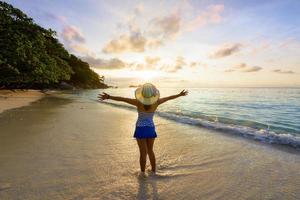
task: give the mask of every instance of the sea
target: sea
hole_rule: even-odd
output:
[[[167,102],[159,106],[156,115],[181,123],[212,129],[222,132],[236,135],[268,143],[288,145],[293,147],[300,148],[300,88],[159,88],[161,97],[177,94],[183,89],[187,89],[189,92],[187,96],[181,97]],[[103,90],[90,90],[74,91],[72,96],[82,101],[97,101],[97,94],[104,92],[113,95],[131,98],[135,98],[134,94],[135,88],[110,88]],[[125,109],[135,110],[136,108],[127,104],[106,99],[105,103]]]

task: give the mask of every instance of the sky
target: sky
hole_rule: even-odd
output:
[[[150,0],[146,1],[128,0],[63,0],[7,0],[7,2],[20,9],[33,19],[38,24],[46,28],[51,28],[57,32],[57,38],[69,51],[88,63],[98,73],[105,76],[107,84],[123,87],[150,82],[162,87],[300,87],[300,0],[294,0],[176,0]]]

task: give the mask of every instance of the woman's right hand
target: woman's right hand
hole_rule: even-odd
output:
[[[109,99],[110,95],[108,95],[108,94],[103,92],[103,93],[98,95],[98,99],[101,101],[108,99]]]

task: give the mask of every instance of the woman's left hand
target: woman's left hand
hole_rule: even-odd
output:
[[[189,93],[188,92],[187,90],[183,90],[178,94],[181,96],[185,96]]]
[[[102,101],[108,99],[109,99],[110,95],[108,95],[108,94],[103,92],[103,93],[98,95],[98,99]]]

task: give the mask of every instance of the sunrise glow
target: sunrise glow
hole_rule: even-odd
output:
[[[47,1],[42,4],[36,4],[32,1],[22,1],[10,0],[9,2],[26,11],[38,23],[47,28],[52,28],[58,32],[57,36],[67,49],[87,62],[100,74],[105,76],[109,83],[125,86],[142,81],[155,81],[163,85],[178,82],[174,85],[206,87],[214,86],[223,87],[300,87],[300,67],[300,20],[298,16],[300,11],[300,2],[295,0],[282,1],[278,0],[268,1],[196,1],[190,0],[172,1],[69,1],[73,8],[69,10],[69,3],[58,4],[53,1]]]

